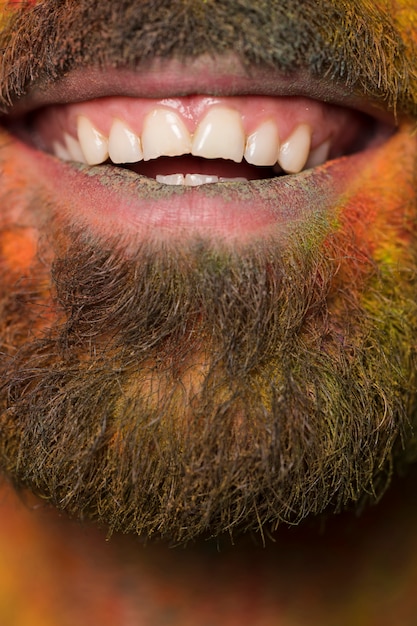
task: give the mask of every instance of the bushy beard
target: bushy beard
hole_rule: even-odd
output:
[[[410,455],[411,418],[415,399],[415,357],[412,349],[417,323],[415,300],[415,258],[391,271],[380,267],[355,241],[354,232],[334,231],[322,220],[312,218],[306,231],[295,233],[284,252],[273,242],[265,241],[235,252],[198,240],[181,247],[149,243],[140,245],[134,257],[128,258],[125,247],[59,226],[53,243],[45,247],[53,256],[51,276],[45,255],[40,255],[29,278],[13,283],[11,277],[2,296],[2,337],[8,337],[1,366],[0,464],[17,485],[28,487],[71,515],[92,518],[110,529],[186,541],[200,534],[275,526],[282,521],[297,522],[307,516],[379,496],[387,486],[394,460],[407,440]]]

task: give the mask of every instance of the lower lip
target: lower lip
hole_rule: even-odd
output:
[[[331,161],[322,166],[296,175],[247,182],[227,182],[191,187],[162,185],[154,180],[117,167],[109,166],[90,167],[79,164],[68,164],[15,140],[14,146],[18,151],[19,170],[24,167],[33,187],[33,180],[41,186],[43,197],[46,189],[48,205],[55,207],[76,226],[90,230],[105,238],[126,238],[136,242],[142,240],[176,240],[194,236],[210,238],[216,241],[246,243],[272,236],[283,242],[297,226],[316,215],[333,217],[340,197],[369,161],[371,150]]]

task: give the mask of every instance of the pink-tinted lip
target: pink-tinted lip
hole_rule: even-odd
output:
[[[42,188],[47,190],[49,199],[77,224],[107,236],[127,237],[130,241],[144,238],[165,239],[195,235],[230,241],[245,241],[277,234],[283,240],[297,224],[314,214],[333,211],[338,198],[361,167],[365,165],[370,156],[364,152],[331,161],[320,167],[294,176],[251,181],[247,183],[220,183],[191,188],[162,185],[153,180],[114,166],[104,165],[94,167],[65,163],[16,139],[15,147],[21,152]],[[60,81],[47,85],[39,85],[11,109],[12,117],[48,104],[83,101],[98,97],[116,95],[135,97],[167,97],[200,93],[215,95],[258,94],[278,96],[300,95],[352,107],[393,123],[393,116],[376,104],[351,94],[334,84],[313,79],[303,74],[280,76],[265,69],[246,70],[234,56],[222,60],[207,58],[196,60],[185,66],[177,61],[154,63],[146,70],[134,72],[114,68],[107,72],[91,69],[75,71]]]

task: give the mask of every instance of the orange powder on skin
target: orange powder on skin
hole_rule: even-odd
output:
[[[2,265],[10,268],[10,273],[25,273],[32,264],[37,250],[38,238],[38,230],[35,225],[30,223],[30,217],[22,215],[22,211],[28,206],[28,196],[31,196],[33,191],[28,178],[22,170],[22,164],[18,155],[9,149],[7,160],[1,162],[2,177],[1,184],[2,197],[9,199],[2,208],[0,216],[0,260]],[[4,138],[0,133],[0,140]]]
[[[351,185],[349,197],[344,205],[343,211],[340,217],[343,223],[354,231],[358,241],[364,242],[368,252],[376,262],[395,264],[404,260],[405,251],[410,249],[410,241],[415,235],[415,223],[414,204],[410,201],[414,196],[412,167],[416,157],[416,144],[410,142],[411,127],[406,127],[391,139],[392,150],[385,150],[376,154],[364,171],[360,173],[356,181]],[[403,173],[400,186],[398,182],[398,169],[392,167],[393,154],[398,155],[403,165]]]
[[[408,321],[415,315],[413,285],[416,263],[415,243],[416,237],[415,208],[412,165],[415,161],[416,143],[410,144],[408,133],[403,132],[392,138],[390,144],[392,149],[377,153],[353,182],[339,212],[339,227],[342,234],[341,242],[344,243],[343,233],[352,233],[346,240],[347,245],[353,239],[359,246],[347,247],[341,251],[341,258],[348,260],[341,264],[335,279],[333,292],[337,293],[340,285],[342,297],[333,302],[333,319],[344,318],[345,305],[344,294],[348,284],[351,302],[356,302],[359,308],[365,310],[387,344],[392,340],[396,344],[407,339],[402,333]],[[401,185],[398,179],[398,167],[393,168],[392,160],[396,154],[402,164]],[[396,326],[396,320],[403,318],[404,327]]]
[[[0,244],[1,254],[5,263],[16,272],[25,272],[30,268],[37,250],[37,234],[35,230],[30,228],[26,228],[21,230],[5,231],[0,236]]]

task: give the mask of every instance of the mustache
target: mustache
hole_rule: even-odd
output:
[[[46,0],[34,6],[25,3],[8,17],[0,35],[0,43],[3,53],[0,65],[1,105],[4,111],[34,86],[46,88],[48,83],[59,80],[71,71],[85,67],[119,67],[139,69],[156,59],[192,59],[205,54],[216,56],[237,53],[243,65],[256,72],[256,67],[267,67],[287,74],[306,70],[312,77],[341,83],[353,92],[385,103],[399,113],[417,115],[417,51],[415,46],[404,40],[392,17],[382,9],[362,0],[340,1],[322,0],[319,9],[315,0],[300,1],[262,0],[255,5],[251,0],[194,1],[182,0],[133,0],[107,1],[84,0],[74,3],[67,0]]]

